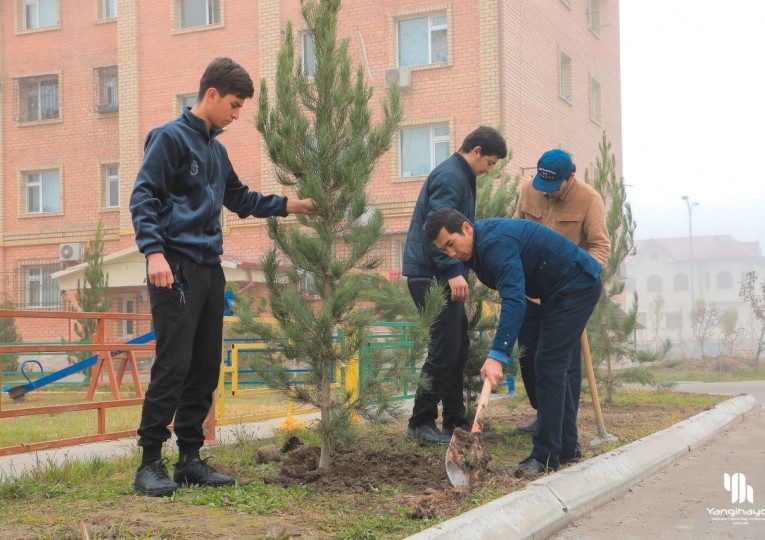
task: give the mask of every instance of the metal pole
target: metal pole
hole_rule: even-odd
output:
[[[687,207],[688,213],[689,241],[689,260],[690,282],[691,310],[689,313],[692,338],[692,357],[696,359],[696,345],[697,341],[696,326],[693,316],[693,312],[696,306],[695,293],[694,266],[693,244],[692,221],[692,214],[693,208],[699,204],[697,201],[692,203],[687,195],[683,195],[682,198],[685,202]]]

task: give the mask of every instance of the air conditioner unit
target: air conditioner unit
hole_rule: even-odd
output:
[[[83,255],[83,243],[66,243],[64,244],[60,244],[60,262],[81,262]]]
[[[389,87],[394,83],[398,83],[400,88],[409,88],[411,85],[411,71],[409,67],[402,66],[402,67],[387,68],[384,73],[384,85],[387,89]]]

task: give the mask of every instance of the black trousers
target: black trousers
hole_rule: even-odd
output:
[[[523,323],[518,335],[518,344],[522,352],[519,362],[523,384],[532,407],[538,410],[538,401],[536,387],[537,376],[534,361],[536,355],[541,325],[541,306],[528,300]],[[577,342],[572,349],[573,359],[568,372],[568,377],[575,409],[578,410],[580,399],[582,380],[582,360],[581,342]]]
[[[154,326],[156,334],[156,357],[151,370],[151,377],[143,405],[141,422],[138,431],[140,447],[160,446],[171,436],[168,426],[175,416],[174,428],[180,450],[202,447],[204,441],[203,422],[211,406],[213,392],[218,384],[222,353],[222,335],[225,280],[221,265],[201,266],[178,254],[166,253],[166,257],[174,274],[176,285],[171,289],[148,285]]]
[[[438,414],[438,403],[442,403],[442,423],[444,428],[453,428],[465,423],[464,385],[463,374],[468,355],[469,341],[467,330],[467,319],[463,301],[454,302],[448,299],[446,305],[439,315],[431,331],[427,358],[422,368],[421,374],[430,380],[430,388],[419,387],[416,393],[412,414],[409,420],[409,427],[415,428],[435,424]],[[410,294],[419,310],[423,310],[426,293],[433,280],[426,278],[408,278],[407,283]],[[450,296],[447,286],[447,299]]]

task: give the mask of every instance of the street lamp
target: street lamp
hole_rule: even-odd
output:
[[[690,278],[690,284],[691,306],[690,318],[692,334],[692,357],[696,358],[696,325],[693,317],[693,313],[695,309],[695,294],[694,271],[693,243],[692,224],[692,212],[694,207],[700,204],[697,202],[691,202],[689,197],[683,194],[682,198],[685,202],[687,207],[688,213],[689,241],[689,256]]]

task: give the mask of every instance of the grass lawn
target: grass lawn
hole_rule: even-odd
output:
[[[113,460],[93,459],[84,462],[42,463],[32,472],[19,478],[0,481],[0,538],[83,538],[85,530],[90,538],[286,538],[355,539],[402,538],[527,485],[512,476],[515,464],[530,453],[531,439],[516,432],[513,426],[530,421],[534,415],[525,398],[518,396],[491,402],[488,413],[490,435],[484,445],[493,458],[482,482],[471,490],[454,490],[447,481],[443,463],[445,448],[425,447],[403,439],[405,421],[398,420],[384,426],[360,427],[357,443],[334,453],[332,471],[311,481],[291,480],[280,473],[293,454],[282,453],[282,463],[256,464],[254,457],[256,450],[268,444],[282,445],[289,433],[280,433],[274,440],[257,440],[241,435],[235,443],[203,450],[215,466],[239,479],[236,486],[218,489],[182,488],[169,498],[148,498],[133,494],[132,481],[139,459],[137,454]],[[612,404],[602,404],[607,430],[620,441],[592,449],[587,445],[597,434],[592,405],[583,400],[579,414],[580,440],[586,459],[665,428],[713,406],[725,398],[715,396],[619,390]],[[319,443],[313,431],[294,432],[307,446]]]
[[[765,357],[759,365],[755,366],[752,360],[726,357],[717,357],[713,358],[691,359],[668,359],[649,368],[655,376],[658,383],[669,383],[681,381],[716,382],[748,381],[755,380],[765,380]]]

